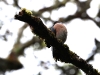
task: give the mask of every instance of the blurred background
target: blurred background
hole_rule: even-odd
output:
[[[94,68],[98,70],[100,73],[100,67],[98,66],[100,63],[100,15],[100,0],[0,0],[0,75],[52,75],[50,74],[59,75],[84,75],[84,73],[79,69],[73,65],[69,63],[57,62],[55,62],[54,58],[53,60],[51,48],[47,48],[44,41],[34,34],[31,31],[28,25],[28,24],[25,23],[14,19],[14,15],[19,12],[21,8],[25,8],[30,10],[32,11],[34,16],[39,17],[40,17],[45,25],[49,28],[53,25],[53,22],[57,21],[61,21],[66,27],[68,31],[68,34],[67,39],[65,43],[66,44],[69,46],[70,50],[74,52],[89,63],[90,64],[92,64]]]

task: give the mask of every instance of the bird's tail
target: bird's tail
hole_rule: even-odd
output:
[[[52,51],[53,57],[55,61],[59,60],[59,56],[60,56],[57,50],[53,47],[52,46]]]

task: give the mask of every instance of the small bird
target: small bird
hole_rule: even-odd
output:
[[[65,26],[61,23],[57,21],[55,22],[54,23],[54,24],[50,29],[55,35],[58,40],[59,38],[62,42],[63,43],[66,41],[67,37],[67,30]],[[53,49],[53,56],[55,59],[59,58],[59,54],[58,56],[56,49],[53,47],[52,51]]]

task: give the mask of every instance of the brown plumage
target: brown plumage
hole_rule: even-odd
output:
[[[66,27],[61,23],[57,22],[53,24],[55,25],[49,29],[53,32],[54,32],[55,35],[58,40],[59,38],[62,42],[63,43],[66,41],[67,37],[67,31]],[[53,47],[52,51],[53,49],[52,53],[53,51],[53,56],[56,60],[57,61],[58,60],[60,56],[57,50]]]
[[[55,34],[58,39],[62,40],[63,44],[66,40],[67,38],[67,30],[65,26],[61,23],[56,23],[53,28],[55,29],[56,33],[57,34]]]

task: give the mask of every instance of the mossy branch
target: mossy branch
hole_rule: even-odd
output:
[[[70,63],[74,65],[82,70],[88,75],[100,75],[97,70],[93,68],[93,66],[89,64],[84,60],[76,54],[74,52],[70,51],[68,46],[63,44],[60,39],[59,41],[54,35],[43,23],[40,18],[38,18],[32,15],[31,11],[24,9],[23,9],[19,12],[20,13],[15,15],[15,19],[17,19],[24,22],[28,23],[31,28],[32,32],[39,36],[40,37],[46,40],[47,45],[48,43],[47,47],[48,47],[52,46],[56,48],[56,51],[58,55],[55,57],[53,58],[56,59],[58,62],[59,60],[66,63]]]

